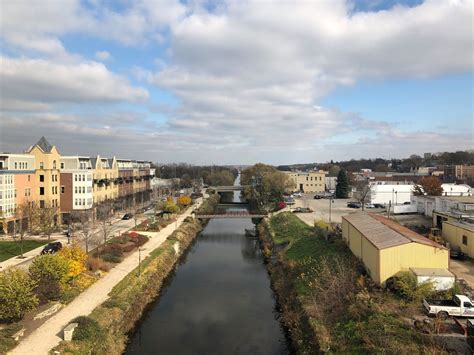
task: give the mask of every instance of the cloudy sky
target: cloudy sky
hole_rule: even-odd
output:
[[[0,2],[0,107],[0,151],[21,152],[44,135],[64,154],[100,155],[168,162],[247,164],[259,161],[276,164],[337,160],[366,157],[402,157],[417,153],[474,149],[473,81],[474,82],[473,0],[320,0],[316,1],[264,0],[257,1],[151,0],[54,0],[10,1]]]

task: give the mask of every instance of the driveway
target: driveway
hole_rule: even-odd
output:
[[[456,275],[457,278],[465,280],[468,285],[474,290],[474,263],[469,260],[465,260],[461,261],[452,259],[450,261],[450,266],[449,270]]]

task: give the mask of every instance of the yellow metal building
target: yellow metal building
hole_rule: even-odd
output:
[[[449,251],[441,245],[432,241],[385,217],[365,212],[358,212],[342,217],[342,230],[343,238],[355,256],[361,260],[370,276],[376,283],[381,284],[400,271],[407,271],[411,268],[434,268],[449,269]]]
[[[470,257],[474,259],[474,225],[470,223],[458,221],[445,221],[443,224],[442,235],[444,240],[449,243],[450,248],[456,249],[460,249],[464,253]]]

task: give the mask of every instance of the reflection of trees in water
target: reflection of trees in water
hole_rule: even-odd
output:
[[[219,192],[220,196],[221,194],[221,198],[220,202],[225,203],[229,203],[233,202],[234,194],[233,192]]]
[[[241,249],[242,257],[246,260],[259,258],[261,254],[260,245],[257,237],[245,237],[243,238],[242,239],[242,247]]]

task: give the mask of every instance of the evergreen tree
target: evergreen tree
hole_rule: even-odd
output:
[[[337,178],[336,191],[336,198],[347,198],[348,196],[349,189],[347,173],[344,169],[341,169],[338,174]]]

